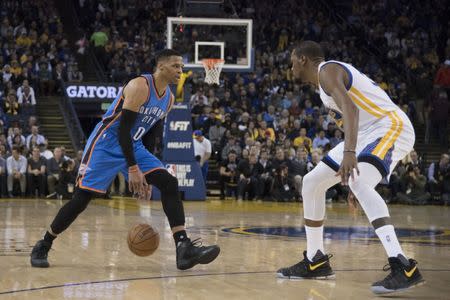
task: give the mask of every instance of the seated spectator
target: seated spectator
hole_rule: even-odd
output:
[[[300,135],[301,124],[300,120],[296,119],[293,124],[294,127],[292,128],[291,129],[287,135],[287,138],[293,141]]]
[[[231,150],[228,154],[226,159],[222,161],[219,171],[220,198],[221,200],[225,199],[225,191],[228,198],[233,193],[237,199],[237,185],[239,177],[238,176],[238,172],[237,167],[238,163],[237,159],[237,155],[235,151]]]
[[[46,159],[42,156],[40,154],[39,148],[35,147],[32,151],[32,156],[28,160],[28,180],[27,180],[29,188],[30,194],[32,196],[40,196],[41,198],[45,197],[45,192],[46,170]]]
[[[408,156],[403,159],[404,162],[408,165],[414,166],[418,166],[421,174],[425,174],[425,166],[424,162],[421,157],[419,157],[418,153],[414,150],[412,150]]]
[[[2,81],[5,85],[8,82],[13,82],[15,81],[15,77],[13,73],[11,71],[11,66],[9,64],[5,64],[2,71]]]
[[[269,139],[274,142],[276,137],[274,129],[267,126],[267,122],[265,121],[260,121],[259,124],[260,128],[258,130],[258,134],[261,140],[264,140]]]
[[[326,145],[330,143],[329,139],[325,137],[325,132],[324,130],[320,130],[318,136],[315,137],[313,143],[313,149],[321,148],[323,149]]]
[[[20,140],[20,144],[22,145],[26,145],[26,141],[25,137],[21,134],[21,129],[17,127],[15,127],[11,130],[13,131],[8,135],[7,140],[9,148],[12,149],[13,147],[14,141],[16,138],[17,136]],[[17,145],[17,142],[16,143]]]
[[[17,89],[17,95],[18,103],[22,105],[27,104],[32,105],[36,105],[35,91],[34,91],[33,87],[30,86],[29,82],[30,81],[26,79],[22,81],[22,85]]]
[[[21,197],[25,196],[26,188],[26,181],[27,161],[25,157],[21,155],[20,151],[16,146],[12,150],[12,155],[6,160],[8,173],[7,180],[8,197],[12,198],[14,197],[13,193],[14,183],[19,181],[20,185],[20,195]]]
[[[343,134],[341,130],[335,128],[334,133],[332,138],[330,138],[330,144],[331,148],[333,148],[343,141]]]
[[[249,121],[247,131],[248,135],[251,139],[255,140],[255,141],[259,139],[259,132],[257,128],[255,126],[255,122],[251,121]]]
[[[313,152],[311,154],[311,162],[310,160],[307,164],[307,172],[310,172],[321,160],[321,155],[318,150],[313,150]]]
[[[210,127],[209,132],[209,139],[211,143],[212,147],[212,155],[214,155],[214,157],[218,157],[217,156],[220,151],[220,142],[225,133],[226,129],[226,128],[222,126],[222,122],[219,120],[215,120],[215,125]]]
[[[0,144],[0,157],[6,160],[7,157],[9,156],[8,153],[7,149],[6,144],[2,144],[4,143]]]
[[[401,192],[397,193],[397,197],[399,201],[399,203],[421,205],[426,204],[430,200],[431,196],[425,189],[426,185],[426,176],[422,175],[419,167],[410,165],[408,169],[401,179],[401,185],[402,187]]]
[[[271,195],[273,200],[279,202],[288,202],[293,200],[294,196],[294,184],[288,175],[288,168],[287,164],[282,164],[277,167],[275,172],[274,179],[271,190]]]
[[[26,130],[24,130],[28,133],[31,133],[31,130],[32,126],[39,126],[38,122],[37,117],[33,115],[34,116],[29,116],[27,122]]]
[[[32,144],[31,142],[33,141],[35,145],[39,145],[45,143],[46,141],[44,136],[40,134],[39,133],[39,127],[37,126],[32,126],[31,129],[31,134],[27,136],[26,141],[26,147],[29,149],[33,149]]]
[[[65,146],[60,146],[61,151],[61,155],[64,161],[68,160],[72,160],[71,159],[70,157],[66,155],[66,150]]]
[[[23,88],[23,91],[19,94],[18,103],[19,104],[21,113],[26,116],[31,115],[35,113],[35,109],[36,101],[34,97],[31,93],[30,87],[28,86]]]
[[[284,164],[287,166],[289,166],[289,162],[290,163],[288,159],[286,159],[284,151],[282,148],[278,148],[276,151],[275,156],[272,160],[272,162],[273,174],[280,166],[280,165]]]
[[[41,155],[42,156],[45,158],[46,158],[47,161],[53,158],[53,153],[49,150],[47,148],[47,141],[46,141],[43,143],[39,144],[39,147]]]
[[[242,150],[241,146],[236,143],[236,139],[234,136],[230,136],[227,143],[223,148],[221,154],[221,156],[222,160],[226,160],[228,157],[229,152],[233,151],[237,156],[240,156],[242,152]]]
[[[311,153],[312,148],[311,150],[312,143],[311,139],[308,137],[307,136],[307,132],[306,128],[302,127],[300,130],[299,135],[298,137],[294,139],[293,143],[294,147],[299,147],[300,145],[304,145],[308,153]]]
[[[268,151],[266,149],[262,149],[260,153],[260,157],[259,162],[263,168],[263,171],[260,177],[260,195],[261,199],[268,199],[266,198],[270,196],[270,189],[272,184],[273,176],[273,168],[270,159]]]
[[[75,162],[75,168],[77,171],[78,173],[79,166],[80,166],[83,155],[83,150],[78,150],[76,156],[74,160]]]
[[[68,81],[71,82],[82,82],[83,80],[83,74],[78,68],[78,64],[77,63],[69,65],[68,70]]]
[[[5,198],[3,197],[7,197],[7,169],[6,160],[4,157],[0,156],[0,197]]]
[[[44,61],[43,61],[41,62],[40,62],[38,66],[39,66],[37,74],[39,81],[39,90],[42,95],[48,95],[53,93],[55,84],[52,77],[52,71],[51,64]]]
[[[70,160],[62,161],[60,175],[56,189],[58,199],[71,199],[74,191],[75,182],[77,174],[74,169],[75,165],[74,161]]]
[[[438,198],[442,195],[445,182],[445,179],[449,176],[450,170],[450,158],[448,154],[442,154],[441,159],[437,162],[432,163],[428,169],[428,183],[430,186],[430,191],[432,196]]]
[[[255,196],[257,200],[261,200],[261,196],[262,194],[260,180],[264,170],[263,166],[259,163],[256,155],[251,154],[248,159],[242,159],[239,163],[237,167],[239,173],[238,192],[238,200],[242,200],[245,199],[245,195],[248,194],[248,200],[252,200]]]
[[[299,199],[301,198],[302,184],[303,178],[307,173],[307,165],[308,161],[307,158],[307,154],[304,148],[299,147],[296,152],[295,157],[290,161],[288,166],[289,168],[289,175],[293,181],[296,195],[295,196]]]
[[[195,94],[192,95],[190,99],[190,106],[192,110],[195,106],[203,106],[201,107],[208,105],[208,99],[204,94],[203,88],[198,88]]]
[[[46,164],[47,174],[47,185],[49,194],[46,196],[49,198],[56,196],[56,190],[55,188],[57,183],[59,182],[61,173],[61,168],[62,164],[64,161],[60,147],[55,147],[53,155],[55,155],[53,157],[47,160],[47,166]]]
[[[8,121],[15,120],[16,120],[19,113],[19,104],[17,101],[16,96],[14,91],[10,91],[12,92],[9,92],[5,102],[4,103],[4,107],[3,109],[6,114],[8,118]]]
[[[28,151],[28,150],[22,140],[20,135],[15,135],[17,136],[14,136],[12,145],[11,149],[15,147],[17,147],[22,154],[27,155]]]

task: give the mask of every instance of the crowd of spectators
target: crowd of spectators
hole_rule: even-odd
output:
[[[310,39],[321,42],[330,58],[350,63],[372,78],[415,123],[424,123],[427,127],[425,141],[439,138],[444,151],[448,151],[448,135],[447,131],[449,110],[448,98],[450,71],[450,42],[447,25],[441,18],[446,9],[445,1],[436,0],[425,3],[418,1],[353,1],[351,11],[342,22],[336,22],[335,14],[314,1],[300,1],[288,0],[273,5],[271,1],[237,1],[233,2],[240,18],[250,18],[254,20],[255,67],[252,73],[223,73],[219,87],[204,85],[202,73],[194,73],[188,81],[192,87],[191,107],[193,127],[202,131],[211,143],[213,159],[219,162],[221,196],[234,194],[238,199],[273,199],[282,201],[301,200],[301,178],[313,168],[330,149],[343,140],[339,116],[331,116],[323,106],[317,93],[309,87],[296,84],[289,69],[290,47],[294,41]],[[165,47],[166,16],[176,16],[175,6],[167,1],[118,1],[85,0],[80,5],[80,18],[98,59],[113,81],[120,82],[152,69],[151,55]],[[424,193],[418,203],[432,201],[447,201],[448,164],[444,155],[441,161],[420,169],[406,160],[399,164],[389,182],[379,188],[389,191],[386,195],[389,200],[410,203],[419,189]],[[327,192],[327,200],[345,198],[346,190],[339,185]]]
[[[39,121],[36,115],[36,105],[40,96],[53,95],[58,91],[60,78],[66,80],[73,77],[73,69],[76,63],[63,32],[62,24],[51,2],[40,0],[25,0],[21,1],[3,0],[0,6],[0,163],[0,197],[36,197],[61,197],[68,198],[72,192],[80,157],[72,158],[67,157],[64,147],[56,147],[51,151],[47,149],[48,139],[39,132]]]
[[[309,87],[296,84],[289,69],[290,46],[296,41],[306,39],[320,41],[327,50],[328,57],[351,63],[374,80],[407,114],[414,122],[426,123],[426,142],[438,137],[446,152],[448,148],[448,96],[450,72],[450,43],[448,39],[448,25],[442,23],[439,13],[445,12],[445,1],[435,0],[424,3],[417,1],[354,1],[351,11],[338,26],[334,15],[316,2],[288,0],[273,6],[271,1],[239,1],[234,3],[240,17],[254,19],[255,67],[252,73],[223,73],[220,86],[206,86],[201,75],[196,73],[189,79],[193,94],[191,100],[193,127],[202,131],[211,142],[213,159],[219,162],[221,196],[233,194],[239,199],[273,199],[281,201],[301,200],[300,190],[303,176],[313,168],[330,149],[343,140],[339,116],[331,116],[323,106],[316,92]],[[0,95],[1,102],[0,123],[4,133],[0,143],[0,152],[5,160],[2,183],[18,182],[21,193],[34,191],[30,185],[44,181],[45,193],[52,194],[57,185],[58,176],[53,176],[51,169],[58,165],[59,149],[54,149],[54,154],[45,149],[46,139],[38,134],[38,127],[27,124],[36,122],[35,113],[36,96],[55,93],[59,80],[83,80],[64,36],[62,25],[53,7],[43,0],[5,1],[2,6],[0,39],[0,64],[1,68]],[[122,82],[152,68],[151,55],[165,47],[166,17],[176,15],[175,6],[168,1],[121,1],[87,0],[77,2],[80,21],[87,35],[77,43],[82,55],[86,46],[92,47],[98,60],[113,81]],[[448,201],[448,155],[426,167],[415,164],[417,153],[410,154],[412,162],[406,160],[398,166],[385,187],[389,200],[407,203],[425,203],[429,201]],[[30,179],[24,184],[25,173],[29,175],[44,171],[38,167],[37,148],[45,160],[45,179]],[[336,186],[327,192],[327,199],[345,198],[345,188]],[[25,171],[5,172],[9,166],[24,164],[23,157],[30,157]],[[76,160],[61,159],[69,164],[65,169],[76,169]],[[120,194],[125,190],[123,180],[119,180]],[[6,187],[3,194],[10,193],[10,188]]]

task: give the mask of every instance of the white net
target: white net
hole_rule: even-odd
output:
[[[208,84],[215,84],[219,85],[219,80],[221,71],[224,64],[224,60],[220,59],[204,59],[203,58],[202,63],[205,69],[205,82]]]

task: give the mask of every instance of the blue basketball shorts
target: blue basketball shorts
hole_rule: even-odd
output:
[[[82,161],[78,172],[77,185],[79,188],[100,193],[105,193],[116,176],[120,171],[128,181],[128,167],[117,138],[113,135],[104,134],[104,135],[89,139],[84,151]],[[152,154],[139,142],[134,145],[134,152],[135,158],[140,169],[144,174],[148,174],[156,170],[164,168],[162,162]]]

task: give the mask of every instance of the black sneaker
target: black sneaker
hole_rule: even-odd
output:
[[[404,256],[400,255],[396,257],[388,257],[389,264],[385,265],[382,270],[386,271],[391,270],[391,273],[384,278],[383,280],[373,283],[371,289],[373,293],[377,294],[381,294],[390,293],[398,291],[402,291],[412,287],[420,285],[425,283],[425,282],[417,267],[417,262],[412,259],[407,260]]]
[[[48,253],[51,247],[51,243],[47,242],[44,240],[39,240],[33,248],[31,254],[31,259],[30,259],[32,267],[44,268],[48,268],[49,264],[47,258],[48,257]]]
[[[214,260],[218,256],[220,252],[220,248],[216,245],[208,246],[202,246],[199,238],[192,241],[189,238],[178,243],[176,250],[176,254],[177,268],[181,270],[186,270],[191,268],[198,264],[208,264]]]
[[[290,279],[332,279],[336,277],[329,263],[329,259],[333,256],[331,255],[324,255],[319,249],[311,262],[306,255],[306,251],[303,252],[304,259],[298,263],[290,267],[282,268],[277,271],[277,277],[281,278]]]

